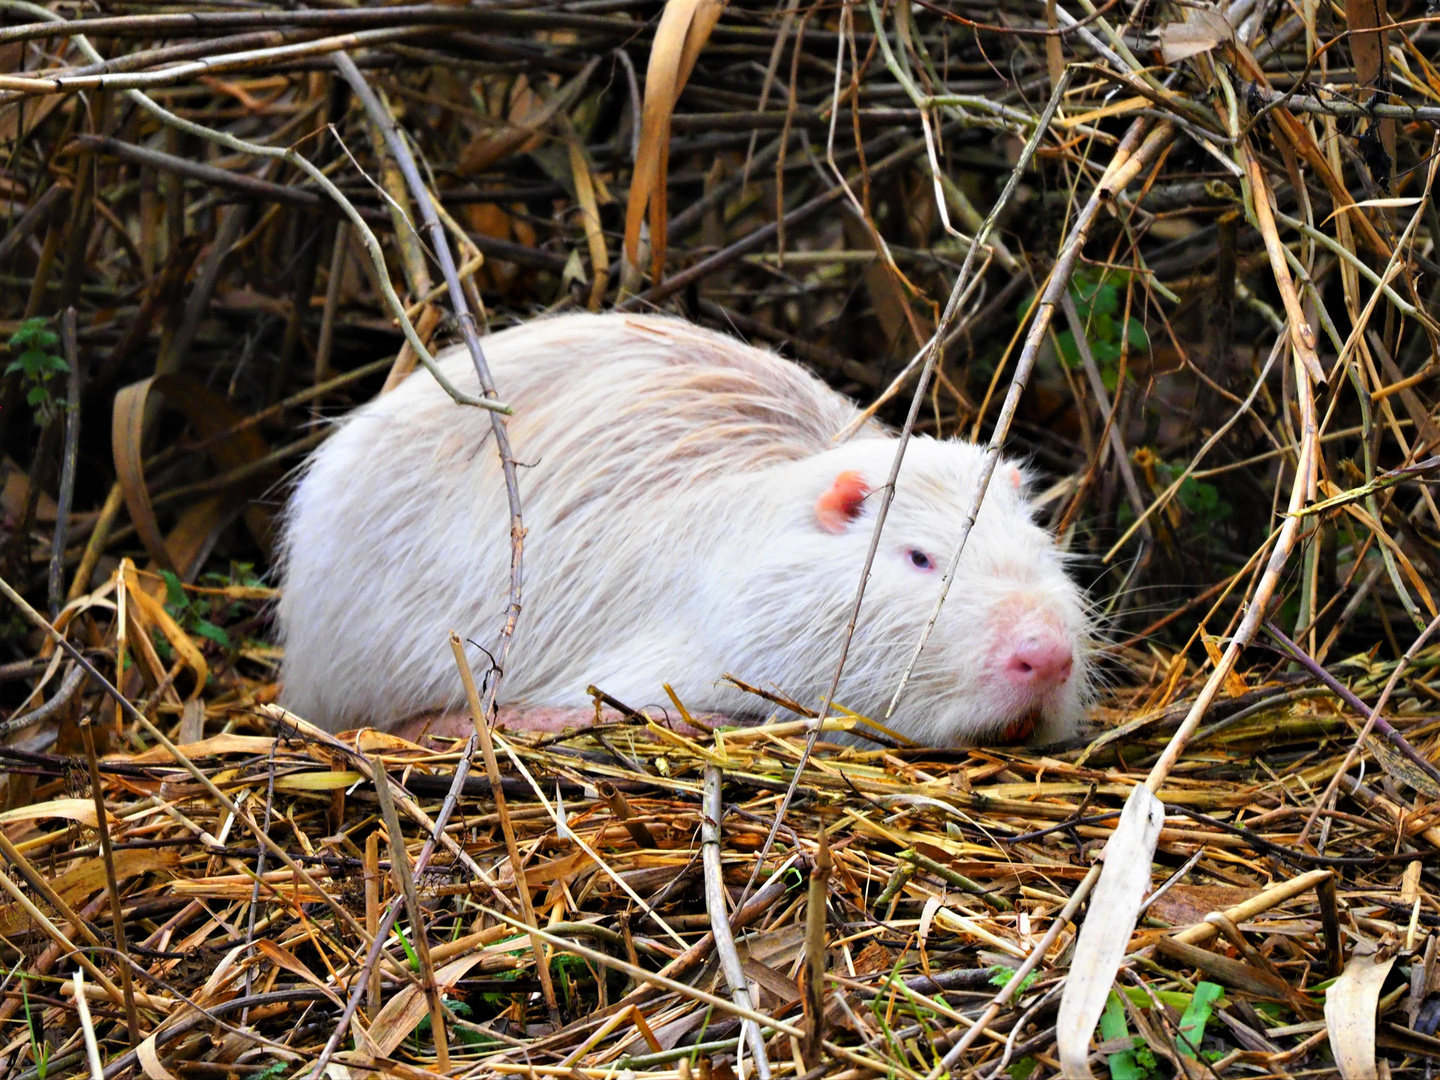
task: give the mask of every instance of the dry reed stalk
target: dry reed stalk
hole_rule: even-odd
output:
[[[1122,25],[1115,6],[1058,0],[993,21],[955,5],[779,5],[772,13],[607,0],[568,7],[418,4],[293,10],[274,5],[151,14],[102,1],[82,20],[4,0],[0,102],[0,339],[45,318],[68,370],[47,383],[16,369],[0,378],[0,577],[51,618],[41,640],[6,632],[3,854],[20,881],[0,909],[10,983],[0,1019],[20,1071],[35,1075],[52,1035],[51,1072],[195,1071],[372,1067],[415,1076],[448,1049],[451,1075],[721,1074],[756,1036],[774,1077],[801,1077],[818,1054],[841,1076],[1045,1073],[1054,1059],[1054,1008],[1097,868],[1088,862],[1142,776],[1159,801],[1153,853],[1134,856],[1146,915],[1173,928],[1121,925],[1124,1020],[1183,1068],[1182,1033],[1159,1013],[1195,1000],[1197,979],[1225,984],[1201,1043],[1212,1070],[1423,1069],[1434,962],[1437,646],[1404,633],[1432,621],[1436,591],[1435,400],[1434,28],[1406,14],[1227,3],[1222,23],[1150,7]],[[631,715],[564,736],[506,732],[482,779],[464,748],[363,735],[347,748],[300,724],[278,729],[261,579],[265,535],[225,527],[326,433],[325,419],[376,392],[397,351],[443,345],[458,301],[462,337],[549,309],[658,306],[790,350],[897,427],[907,418],[894,396],[923,369],[907,431],[1003,440],[1043,474],[1043,512],[1081,561],[1109,634],[1106,687],[1086,748],[830,751],[813,717],[830,706],[761,687],[764,700],[812,721],[678,737]],[[132,420],[118,458],[105,434],[116,392],[172,368],[225,407]],[[825,907],[786,888],[824,840],[833,860],[823,1016],[808,925]],[[428,1000],[399,958],[390,928],[407,893],[433,982]],[[743,1018],[720,992],[712,921],[758,994]],[[645,215],[651,288],[623,298],[614,266]],[[706,764],[724,769],[726,828],[701,845]],[[483,909],[523,906],[493,886],[508,862],[527,897],[522,930]],[[1044,981],[989,988],[986,967],[1003,957]],[[1343,1015],[1328,1033],[1309,1027],[1324,977]],[[242,924],[244,970],[205,988]],[[137,564],[142,543],[191,577],[170,583]],[[1389,984],[1381,971],[1350,942],[1398,947]],[[336,1056],[362,1001],[361,1045],[374,1061]],[[1251,640],[1262,616],[1282,635],[1278,665]],[[382,790],[397,801],[382,860],[375,811]],[[436,984],[475,1012],[440,1015]],[[432,1035],[397,1029],[429,1011]]]

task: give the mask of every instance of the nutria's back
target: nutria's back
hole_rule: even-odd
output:
[[[504,685],[510,697],[547,686],[575,656],[611,652],[662,665],[673,662],[666,631],[607,642],[619,632],[607,610],[632,623],[638,596],[649,602],[701,560],[717,526],[744,508],[719,506],[704,492],[711,483],[827,451],[833,436],[857,417],[856,407],[795,364],[715,333],[664,317],[585,314],[539,320],[482,339],[501,398],[516,407],[508,426],[519,469],[526,537],[524,612]],[[285,703],[306,718],[329,727],[384,723],[426,708],[460,704],[459,685],[443,633],[452,628],[488,640],[504,612],[510,555],[508,513],[486,413],[452,403],[427,372],[418,371],[395,391],[353,412],[307,467],[287,513],[279,623],[286,648]],[[472,392],[478,383],[464,347],[446,351],[440,364],[455,383]]]
[[[485,352],[502,397],[517,406],[511,429],[516,446],[548,444],[565,450],[566,462],[550,462],[552,466],[618,465],[660,484],[668,477],[683,480],[714,471],[738,472],[830,449],[833,437],[858,415],[854,406],[804,369],[771,353],[678,320],[655,316],[574,315],[542,320],[485,338]],[[475,379],[467,351],[454,348],[442,361],[449,375],[467,385]],[[418,375],[404,387],[444,411],[451,406],[429,377]],[[488,429],[488,419],[475,414],[471,424]]]

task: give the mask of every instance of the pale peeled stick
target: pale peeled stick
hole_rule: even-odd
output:
[[[633,707],[667,703],[666,682],[691,711],[753,716],[771,707],[721,680],[725,672],[817,707],[830,686],[897,440],[874,422],[843,443],[833,438],[858,416],[855,406],[794,363],[724,336],[664,317],[580,314],[544,319],[485,337],[484,351],[500,394],[516,409],[508,427],[517,462],[525,528],[523,609],[498,693],[502,704],[584,706],[592,684]],[[394,391],[354,411],[307,464],[286,516],[278,623],[285,650],[282,702],[328,731],[367,725],[391,729],[418,712],[463,708],[464,697],[447,634],[452,628],[493,650],[507,604],[511,553],[509,511],[487,412],[455,404],[428,373],[419,370]],[[1056,740],[1074,733],[1083,718],[1091,643],[1085,603],[1051,537],[1034,523],[1021,470],[1002,461],[991,484],[937,623],[888,727],[921,744],[942,745]],[[934,604],[982,469],[984,450],[968,442],[914,438],[907,450],[835,702],[881,721]],[[455,347],[439,358],[447,377],[472,393],[477,383],[468,351]]]

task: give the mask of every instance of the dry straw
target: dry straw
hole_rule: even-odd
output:
[[[0,312],[13,366],[0,381],[0,589],[18,619],[5,631],[0,1024],[11,1077],[424,1075],[861,1077],[1426,1075],[1437,1055],[1437,645],[1439,559],[1435,401],[1439,27],[1414,4],[1137,4],[790,3],[759,11],[698,0],[324,6],[197,4],[156,12],[102,0],[83,13],[0,0]],[[648,310],[658,306],[789,351],[909,435],[972,436],[1036,466],[1041,510],[1093,587],[1107,678],[1085,740],[1051,749],[834,748],[829,732],[876,730],[833,700],[790,702],[784,686],[753,688],[778,714],[769,727],[713,730],[684,709],[605,697],[565,735],[503,729],[505,650],[524,613],[524,479],[483,354],[489,326],[565,308]],[[467,632],[506,643],[488,662],[455,637],[473,738],[411,742],[375,731],[332,738],[276,706],[264,576],[286,476],[330,431],[325,419],[393,385],[451,340],[467,348],[485,393],[456,402],[489,410],[506,475],[513,569],[507,599]]]

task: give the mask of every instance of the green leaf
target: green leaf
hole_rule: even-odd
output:
[[[568,953],[562,953],[552,957],[550,965],[553,972],[574,973],[588,972],[588,962],[582,957]]]
[[[1137,319],[1133,317],[1128,320],[1126,328],[1126,337],[1130,345],[1134,348],[1148,351],[1150,347],[1150,341],[1147,333],[1142,323]]]
[[[1201,981],[1197,985],[1190,1003],[1181,1017],[1176,1045],[1182,1055],[1194,1058],[1203,1038],[1206,1026],[1212,1014],[1212,1006],[1223,994],[1223,988],[1217,984]]]
[[[1080,270],[1072,277],[1070,288],[1071,296],[1083,317],[1088,318],[1095,314],[1101,314],[1113,311],[1118,303],[1118,294],[1114,285],[1098,279],[1088,270]]]
[[[26,397],[27,403],[37,408],[45,403],[49,400],[49,392],[42,386],[35,386],[28,391]]]
[[[1026,1080],[1039,1068],[1039,1064],[1034,1058],[1027,1056],[1019,1059],[1011,1064],[1007,1070],[1008,1075],[1014,1080]]]
[[[165,584],[167,593],[166,604],[172,609],[172,614],[182,611],[189,605],[189,600],[184,590],[182,581],[173,571],[161,570],[160,572]]]
[[[996,965],[989,968],[989,984],[1002,988],[1009,985],[1015,975],[1015,970],[1003,965]],[[1026,991],[1038,978],[1038,971],[1030,971],[1016,989],[1014,997],[1018,997]]]
[[[233,649],[232,641],[224,629],[205,619],[197,619],[193,630],[198,635],[214,642],[227,650]]]
[[[1075,337],[1072,331],[1067,330],[1059,332],[1056,337],[1062,362],[1069,368],[1074,369],[1080,367],[1080,355],[1076,344]]]
[[[1124,1005],[1117,994],[1112,990],[1107,998],[1106,1005],[1098,1025],[1102,1040],[1107,1041],[1128,1036],[1128,1024],[1124,1009]]]
[[[418,955],[408,939],[403,929],[398,926],[395,929],[398,937],[413,969],[417,971],[420,969],[420,963]]]
[[[32,346],[48,348],[57,343],[59,337],[48,326],[49,319],[43,317],[33,317],[22,322],[9,339],[9,344],[15,348],[24,348]]]
[[[1107,1042],[1130,1037],[1124,1006],[1119,996],[1112,990],[1107,999],[1106,1005],[1098,1026],[1102,1040]],[[1137,1060],[1137,1050],[1127,1050],[1107,1055],[1112,1080],[1146,1080],[1149,1070]]]

